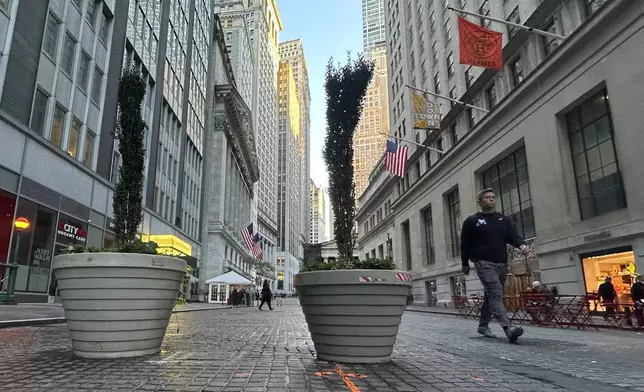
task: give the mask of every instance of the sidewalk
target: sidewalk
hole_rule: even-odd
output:
[[[57,324],[66,322],[62,305],[58,303],[50,304],[37,303],[37,304],[0,305],[0,328]],[[190,303],[176,308],[172,311],[178,313],[200,311],[224,309],[228,309],[231,307],[216,304],[200,303]]]

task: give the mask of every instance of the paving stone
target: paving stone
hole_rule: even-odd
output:
[[[594,380],[643,392],[644,379],[638,362],[632,359],[633,352],[644,352],[644,341],[635,334],[604,332],[599,333],[571,330],[525,327],[526,333],[520,345],[511,345],[502,340],[479,339],[475,337],[476,322],[447,316],[416,313],[405,314],[391,363],[375,365],[337,365],[347,374],[357,374],[366,378],[351,377],[344,379],[336,372],[335,365],[316,360],[314,347],[299,306],[287,305],[272,312],[261,312],[251,308],[185,313],[174,316],[179,320],[179,333],[169,330],[164,341],[162,354],[139,358],[100,361],[77,358],[71,353],[69,336],[65,325],[0,329],[0,357],[11,359],[12,369],[0,368],[3,391],[159,390],[260,392],[347,391],[349,382],[362,392],[449,391],[471,392],[477,391],[522,392],[570,391],[537,377],[529,378],[523,370],[530,369],[578,377],[580,381]],[[512,372],[506,365],[521,367],[522,371]],[[318,377],[317,372],[331,372]]]

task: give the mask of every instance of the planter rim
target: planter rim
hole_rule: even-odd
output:
[[[173,256],[138,253],[104,252],[85,253],[76,253],[62,254],[54,256],[52,266],[53,270],[68,268],[84,268],[88,267],[101,268],[107,267],[126,268],[146,268],[170,270],[185,272],[187,263],[183,260]]]

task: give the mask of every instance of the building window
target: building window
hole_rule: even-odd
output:
[[[510,22],[517,24],[521,24],[519,13],[519,9],[517,5],[506,20]],[[507,28],[508,28],[508,32],[509,38],[511,38],[515,35],[518,28],[513,26],[508,25]]]
[[[75,158],[77,157],[79,142],[80,136],[81,124],[79,120],[73,117],[72,122],[70,129],[67,151],[69,155]]]
[[[42,90],[38,89],[37,88],[36,93],[34,100],[34,104],[32,112],[31,123],[30,128],[37,133],[42,136],[44,132],[44,126],[46,117],[48,97]]]
[[[89,74],[90,60],[89,56],[83,52],[82,53],[79,63],[79,67],[77,77],[77,84],[80,89],[87,92],[87,87],[89,78]]]
[[[581,219],[586,219],[621,209],[626,208],[626,200],[615,149],[613,124],[606,90],[602,90],[565,115],[570,139],[571,150],[581,214]]]
[[[490,15],[490,11],[489,0],[484,0],[479,8],[479,14],[484,16],[488,16]],[[490,19],[480,18],[480,22],[481,26],[488,28],[490,27],[491,23]]]
[[[409,221],[406,221],[401,224],[402,237],[403,243],[403,259],[405,264],[404,268],[407,270],[411,270],[412,268],[411,239],[410,238],[410,225]]]
[[[445,42],[446,44],[450,42],[451,40],[451,31],[450,20],[448,17],[444,23],[445,38]]]
[[[471,87],[473,79],[472,71],[472,67],[468,67],[465,72],[466,82],[466,87],[469,89]]]
[[[458,131],[457,124],[455,123],[451,125],[449,129],[449,134],[451,146],[455,146],[458,142]]]
[[[84,143],[83,158],[83,164],[87,167],[91,169],[93,164],[93,154],[94,146],[95,134],[88,129],[87,130]]]
[[[71,77],[74,58],[75,41],[68,32],[65,37],[62,56],[61,61],[61,69],[65,72]]]
[[[51,58],[55,63],[57,51],[57,43],[59,32],[59,27],[60,23],[50,11],[48,17],[46,29],[46,33],[43,46],[45,51]]]
[[[516,88],[524,79],[524,73],[523,64],[520,56],[518,56],[510,63],[510,67],[511,75],[513,80],[513,84]]]
[[[441,93],[440,76],[438,72],[437,72],[434,77],[434,89],[436,94],[440,94]]]
[[[608,1],[606,0],[584,0],[585,4],[586,13],[586,17],[589,18],[602,6]]]
[[[104,13],[103,16],[100,33],[99,34],[99,39],[105,44],[107,44],[109,37],[110,18],[108,18]]]
[[[475,127],[476,123],[476,119],[472,108],[467,108],[466,110],[468,121],[468,129],[471,130]]]
[[[91,28],[93,29],[95,28],[96,18],[96,8],[97,10],[96,0],[88,0],[88,4],[86,14],[86,19]]]
[[[486,90],[485,92],[488,103],[488,107],[490,111],[491,110],[495,108],[497,104],[497,99],[495,85],[493,82]]]
[[[546,57],[550,55],[559,45],[559,40],[555,38],[546,36],[541,36],[542,41],[544,49],[544,53]],[[557,32],[554,18],[551,18],[546,26],[544,30],[554,34],[558,33]]]
[[[52,125],[51,131],[50,140],[53,144],[59,148],[61,148],[62,139],[63,131],[64,131],[65,117],[66,112],[61,106],[57,105],[55,107]]]
[[[11,4],[11,0],[0,0],[0,9],[6,12],[8,12]]]
[[[455,86],[451,88],[449,92],[449,97],[451,98],[450,103],[450,107],[452,107],[455,105],[455,101],[457,97],[456,94],[456,86]]]
[[[495,192],[497,196],[497,206],[502,213],[512,221],[516,228],[518,233],[524,238],[532,238],[536,236],[530,189],[525,147],[521,147],[504,158],[498,163],[486,170],[482,173],[483,185],[484,188],[492,188]]]
[[[426,264],[430,265],[435,264],[435,250],[433,234],[433,225],[432,212],[431,205],[425,209],[421,211],[423,222],[423,229],[425,250],[425,256]]]
[[[94,74],[91,97],[92,101],[96,104],[99,105],[102,92],[102,84],[103,74],[100,69],[96,66]]]
[[[448,250],[450,251],[449,257],[455,257],[460,255],[460,245],[461,223],[460,201],[458,187],[446,195],[446,199],[448,210],[449,231],[450,235],[448,246]]]
[[[450,52],[448,56],[447,57],[447,63],[448,77],[452,77],[454,75],[455,71],[454,63],[453,52]]]
[[[432,32],[435,32],[436,28],[436,23],[435,14],[433,11],[430,16],[430,27]]]
[[[432,51],[433,61],[435,64],[438,60],[438,56],[437,41],[434,41],[432,45]]]

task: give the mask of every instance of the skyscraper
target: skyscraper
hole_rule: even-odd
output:
[[[301,242],[305,243],[309,241],[310,223],[308,219],[311,204],[309,188],[310,178],[310,93],[308,69],[301,38],[279,43],[280,61],[290,63],[295,81],[295,86],[297,93],[300,106],[300,135],[298,141],[298,147],[300,155],[302,168],[301,175],[302,198],[301,199],[301,215],[305,220],[301,232],[302,237]],[[297,257],[303,257],[303,247],[302,252]]]
[[[384,0],[362,0],[363,37],[363,44],[365,52],[377,45],[385,42],[385,11]]]
[[[373,77],[369,85],[363,102],[364,106],[361,118],[354,136],[354,166],[355,196],[357,200],[366,188],[369,180],[369,176],[382,154],[389,130],[387,67],[386,46],[381,43],[366,52],[366,56],[374,62],[374,72]]]
[[[277,274],[278,292],[291,292],[293,288],[292,278],[299,269],[299,262],[303,254],[303,244],[301,232],[307,217],[302,217],[302,194],[301,177],[303,172],[301,153],[301,126],[300,113],[301,107],[291,64],[287,61],[281,61],[279,65],[278,83],[279,101],[279,131],[278,166],[277,198],[278,208],[278,223],[279,233],[278,237]]]
[[[259,164],[261,172],[259,181],[255,186],[255,203],[257,207],[257,230],[264,239],[264,258],[271,261],[275,260],[275,252],[277,248],[278,231],[277,220],[277,174],[278,126],[277,75],[279,65],[278,42],[279,33],[282,29],[282,24],[275,0],[245,0],[248,32],[254,61],[252,91],[252,101],[250,105],[255,132]]]
[[[311,191],[310,226],[310,243],[314,244],[326,241],[326,205],[324,191],[323,187],[317,187],[311,179]]]

